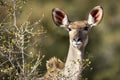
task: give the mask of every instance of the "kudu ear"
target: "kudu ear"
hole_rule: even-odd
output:
[[[54,23],[58,26],[65,28],[68,27],[69,23],[69,21],[67,15],[66,16],[65,12],[58,8],[54,8],[52,11],[52,15]]]
[[[103,8],[101,6],[97,6],[93,8],[90,12],[88,18],[88,24],[92,25],[90,26],[95,26],[100,23],[101,19],[102,21],[103,13]]]

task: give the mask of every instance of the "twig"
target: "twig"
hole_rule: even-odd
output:
[[[40,53],[35,64],[33,67],[33,68],[30,73],[29,76],[36,70],[40,63],[42,59],[41,57],[40,59]]]
[[[13,11],[14,9],[13,14],[13,20],[14,20],[13,24],[17,30],[18,32],[19,30],[17,24],[16,20],[17,22],[16,15],[16,0],[12,0],[13,2]]]

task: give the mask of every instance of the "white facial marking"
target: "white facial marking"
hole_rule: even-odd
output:
[[[82,42],[80,41],[73,41],[72,43],[74,47],[77,47],[82,45]]]

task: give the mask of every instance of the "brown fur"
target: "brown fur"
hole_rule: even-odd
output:
[[[73,29],[78,29],[86,26],[87,25],[87,21],[74,21],[76,22],[71,22],[70,24],[70,28]]]

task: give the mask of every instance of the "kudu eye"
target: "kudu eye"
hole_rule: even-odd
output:
[[[83,30],[88,31],[89,29],[89,27],[87,26],[83,28],[85,29]]]
[[[70,30],[71,32],[71,28],[67,28],[69,32]]]

